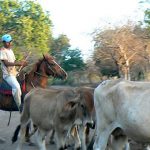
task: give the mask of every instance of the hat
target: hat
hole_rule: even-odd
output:
[[[8,34],[6,34],[2,36],[2,41],[5,42],[11,42],[12,41],[12,37]]]

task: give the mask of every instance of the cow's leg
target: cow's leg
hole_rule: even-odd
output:
[[[36,141],[38,146],[40,150],[46,150],[46,146],[45,141],[46,132],[42,130],[38,129],[35,136],[36,136]]]
[[[128,138],[120,128],[116,128],[113,132],[111,136],[111,144],[112,150],[130,150],[130,146],[128,140]]]
[[[124,150],[130,150],[130,145],[128,141],[125,143],[125,145]]]
[[[98,111],[96,111],[97,122],[96,127],[96,133],[95,142],[93,148],[95,150],[105,150],[107,146],[107,144],[109,140],[109,138],[112,132],[116,127],[116,124],[112,122],[113,123],[109,124],[108,123],[105,118],[105,116],[103,116],[103,114]]]
[[[79,133],[79,135],[81,142],[81,146],[82,150],[86,150],[86,140],[85,135],[86,127],[85,127],[82,125],[80,125],[78,129]]]
[[[54,140],[55,130],[53,129],[50,134],[50,142],[49,140],[50,144],[55,144]]]
[[[55,137],[57,148],[58,150],[62,150],[65,149],[66,140],[68,131],[67,130],[59,129],[55,129]]]
[[[150,150],[150,146],[149,144],[146,148],[146,150]]]
[[[20,133],[20,137],[18,139],[18,145],[16,149],[17,150],[22,150],[22,146],[24,141],[25,141],[25,137],[26,127],[22,126],[21,125]]]
[[[29,134],[31,125],[31,123],[30,121],[27,125],[26,129],[25,138],[26,142],[30,142],[30,138]]]
[[[86,125],[85,130],[85,142],[86,144],[89,143],[89,140],[90,128],[88,125]]]
[[[81,147],[81,142],[78,132],[78,131],[77,127],[78,129],[77,125],[74,125],[71,129],[71,134],[74,140],[75,145],[74,148],[76,149],[80,149]]]
[[[112,146],[112,150],[130,150],[130,147],[128,142],[128,138],[125,136],[121,136],[123,137],[118,137],[117,139],[114,137],[112,137],[112,141],[111,146]]]
[[[96,140],[95,138],[94,148],[93,146],[94,150],[105,150],[107,146],[108,138],[109,140],[109,135],[111,134],[111,130],[107,129],[99,131],[97,130]]]

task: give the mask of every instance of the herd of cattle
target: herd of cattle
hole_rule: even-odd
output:
[[[72,136],[74,140],[74,149],[80,149],[85,150],[89,148],[86,146],[89,144],[87,138],[89,129],[95,127],[93,137],[90,144],[94,144],[88,149],[100,150],[129,150],[130,148],[129,139],[133,139],[133,140],[146,143],[150,143],[150,82],[140,82],[128,81],[120,79],[115,80],[106,80],[99,84],[96,88],[88,87],[64,88],[57,89],[53,88],[45,89],[37,88],[32,90],[25,96],[24,105],[23,111],[21,115],[20,124],[14,134],[13,141],[14,142],[18,139],[18,143],[17,150],[21,150],[25,137],[26,127],[31,121],[35,128],[34,130],[38,146],[40,150],[46,150],[45,143],[45,138],[50,131],[53,131],[54,135],[55,142],[58,150],[62,150],[67,148],[67,143],[68,137]],[[20,131],[20,136],[17,135]]]

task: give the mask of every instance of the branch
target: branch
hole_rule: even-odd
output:
[[[129,61],[138,53],[136,52],[132,54],[127,60]]]

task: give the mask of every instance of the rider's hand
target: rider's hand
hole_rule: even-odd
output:
[[[28,65],[28,62],[24,60],[22,61],[20,61],[20,66],[23,66],[24,67]]]

